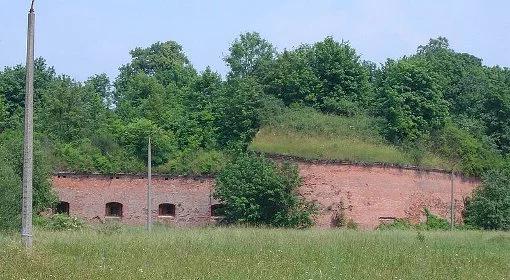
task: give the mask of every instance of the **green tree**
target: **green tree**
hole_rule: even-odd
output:
[[[0,217],[0,231],[2,228],[7,230],[19,228],[21,222],[20,216],[21,208],[21,186],[23,170],[23,134],[21,130],[7,130],[0,134]],[[50,181],[51,167],[48,160],[48,156],[41,142],[41,136],[36,134],[34,145],[34,162],[33,185],[33,209],[36,214],[52,206],[56,201],[56,197],[52,190]],[[6,216],[9,220],[3,220]]]
[[[279,98],[288,106],[294,103],[301,103],[308,106],[317,107],[321,104],[318,103],[319,96],[322,91],[322,84],[321,80],[316,74],[310,63],[310,57],[311,51],[309,46],[303,46],[293,51],[285,51],[278,57],[273,65],[268,70],[265,75],[263,84],[266,85],[266,93],[273,95]]]
[[[215,102],[215,113],[217,116],[215,119],[215,125],[218,135],[218,143],[220,147],[241,148],[243,151],[247,147],[257,132],[261,124],[261,120],[260,111],[262,107],[263,93],[262,87],[253,79],[247,78],[245,79],[232,79],[227,83],[226,88]]]
[[[3,72],[0,72],[0,94],[4,99],[7,112],[8,124],[8,128],[14,128],[22,126],[24,111],[25,87],[26,78],[25,67],[21,65],[19,65],[12,67],[6,67]],[[38,57],[35,61],[34,84],[34,99],[36,108],[40,106],[39,104],[43,96],[45,91],[55,78],[55,71],[52,67],[48,67],[44,59]]]
[[[436,76],[427,69],[427,64],[422,61],[409,59],[403,59],[397,62],[389,61],[384,65],[382,86],[379,90],[380,98],[380,112],[385,118],[387,122],[386,134],[389,139],[395,142],[399,142],[406,141],[415,142],[427,136],[432,132],[442,128],[445,124],[449,116],[448,108],[441,91],[438,87]]]
[[[297,189],[301,183],[296,166],[285,163],[281,166],[264,158],[252,155],[241,155],[221,172],[217,178],[214,196],[224,203],[223,212],[226,223],[236,223],[252,225],[266,225],[278,227],[308,227],[313,224],[310,216],[313,211],[313,207],[305,202],[297,193]]]
[[[224,59],[230,69],[228,76],[231,78],[241,78],[251,76],[260,77],[267,69],[275,57],[276,51],[274,47],[266,40],[261,37],[259,33],[255,32],[248,32],[240,35],[233,43],[229,49],[230,52]]]
[[[322,82],[321,91],[318,102],[320,107],[323,111],[347,115],[355,114],[358,106],[364,107],[368,106],[372,99],[369,95],[369,74],[366,68],[362,64],[355,50],[350,46],[348,42],[337,42],[331,37],[327,37],[322,41],[315,44],[312,49],[313,54],[310,62],[315,74],[319,77]]]
[[[92,87],[83,86],[66,76],[61,76],[51,83],[46,90],[43,91],[43,98],[40,105],[36,109],[36,115],[39,119],[36,123],[38,130],[43,131],[59,140],[68,142],[73,141],[94,135],[105,116],[106,112],[106,106],[103,102],[100,93],[94,91]]]
[[[130,79],[137,74],[142,73],[156,78],[163,86],[173,86],[179,88],[187,87],[192,84],[197,75],[196,71],[184,53],[181,45],[173,41],[166,42],[158,42],[147,48],[136,48],[130,52],[132,58],[130,63],[121,67],[120,72],[115,83],[116,90],[115,95],[116,101],[118,102],[124,99],[125,88]]]
[[[21,181],[7,160],[6,152],[1,146],[0,151],[0,231],[9,230],[13,230],[19,227],[21,219]]]
[[[148,154],[148,140],[151,136],[152,147],[152,161],[155,166],[160,165],[168,161],[172,154],[174,154],[176,150],[176,145],[174,135],[163,130],[151,121],[143,118],[135,120],[127,125],[122,136],[121,142],[128,152],[135,156],[142,161],[146,161]]]
[[[465,211],[465,223],[476,227],[488,230],[510,230],[510,171],[501,169],[499,170],[492,170],[486,173],[483,177],[483,184],[476,190],[471,198],[467,200]]]
[[[90,77],[85,83],[85,87],[89,87],[91,91],[97,93],[101,98],[103,102],[107,108],[112,108],[114,105],[114,98],[113,94],[114,94],[110,80],[106,74],[100,74]]]

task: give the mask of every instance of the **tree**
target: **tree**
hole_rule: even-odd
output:
[[[143,118],[135,120],[127,125],[122,136],[121,142],[126,149],[128,151],[142,161],[147,160],[148,152],[148,140],[151,136],[152,147],[152,161],[155,166],[160,165],[168,161],[169,157],[176,151],[176,145],[174,135],[163,130],[151,121]]]
[[[314,107],[325,112],[344,115],[351,115],[363,112],[373,102],[373,94],[370,88],[368,68],[362,64],[355,50],[346,42],[337,42],[330,36],[312,46],[304,45],[292,51],[283,51],[265,72],[263,82],[266,93],[274,95],[282,99],[285,104],[300,103]]]
[[[284,51],[267,71],[263,83],[266,87],[265,90],[267,94],[273,95],[281,99],[287,106],[293,103],[302,103],[307,106],[316,107],[321,106],[318,102],[319,96],[322,91],[322,83],[320,78],[315,73],[310,63],[309,57],[312,50],[307,46],[303,46],[293,51]]]
[[[472,197],[467,200],[465,211],[465,223],[476,227],[488,230],[510,230],[510,171],[508,170],[498,169],[500,170],[492,170],[486,173],[483,177],[482,185],[476,189]]]
[[[253,225],[266,225],[278,227],[308,227],[313,224],[310,216],[313,212],[313,207],[309,204],[305,203],[302,198],[298,196],[297,189],[301,183],[296,166],[285,163],[280,166],[264,158],[252,155],[241,155],[232,163],[226,166],[217,178],[214,196],[224,204],[223,211],[226,223],[235,223]]]
[[[85,83],[85,87],[89,87],[91,91],[97,93],[101,98],[103,102],[107,108],[111,108],[115,105],[114,102],[114,98],[113,94],[112,86],[108,77],[106,74],[101,74],[99,75],[95,75],[89,78]]]
[[[322,82],[321,91],[318,97],[319,106],[322,111],[346,115],[351,115],[357,112],[357,107],[366,107],[372,99],[369,95],[369,74],[366,68],[362,64],[355,50],[350,46],[348,42],[337,42],[331,37],[326,37],[323,41],[316,43],[311,50],[313,52],[310,63],[315,73]]]
[[[442,128],[449,116],[447,106],[442,94],[437,84],[437,80],[434,74],[428,70],[426,63],[409,59],[403,59],[397,62],[390,61],[384,66],[382,86],[379,90],[380,98],[380,112],[385,118],[387,122],[386,134],[387,138],[397,143],[404,141],[415,142],[427,136],[432,132]]]
[[[0,150],[0,223],[0,231],[9,230],[13,230],[20,227],[21,221],[21,189],[20,187],[21,183],[20,179],[14,171],[12,167],[6,161],[5,151],[2,147]]]
[[[261,118],[259,113],[262,106],[263,93],[262,88],[255,80],[250,78],[242,79],[235,78],[228,81],[225,89],[215,102],[215,113],[217,116],[215,119],[215,126],[217,129],[219,146],[225,148],[239,148],[242,150],[246,149],[258,130],[261,124]]]
[[[21,225],[21,186],[23,170],[23,134],[22,130],[7,130],[0,134],[0,230],[13,230],[17,228]],[[56,197],[52,190],[50,181],[51,169],[51,165],[47,154],[44,150],[40,140],[40,135],[36,134],[34,145],[34,162],[33,185],[33,207],[34,213],[38,213],[52,206],[56,201]]]
[[[235,40],[229,49],[230,53],[224,59],[230,69],[228,76],[231,78],[241,78],[249,76],[261,76],[273,60],[276,54],[275,48],[266,40],[261,37],[259,33],[255,32],[248,32],[240,35],[239,38]]]
[[[21,127],[23,121],[25,92],[25,84],[26,80],[25,67],[21,65],[19,65],[12,67],[6,67],[3,72],[0,72],[0,95],[4,99],[7,112],[7,117],[9,120],[8,127],[11,128]],[[40,106],[40,103],[46,90],[49,86],[56,78],[55,71],[52,67],[48,67],[44,59],[38,57],[35,61],[34,84],[34,100],[36,108]]]
[[[66,76],[61,76],[54,80],[43,93],[41,105],[36,108],[36,116],[41,121],[36,121],[36,125],[39,131],[44,131],[48,135],[54,137],[59,141],[64,141],[68,142],[73,141],[94,135],[104,118],[107,109],[100,94],[91,87],[85,86],[85,87]]]
[[[130,63],[121,67],[119,75],[115,82],[115,100],[118,104],[126,99],[130,101],[129,96],[126,96],[127,86],[132,78],[140,74],[144,74],[148,76],[153,77],[164,87],[173,87],[179,89],[188,88],[194,83],[197,73],[184,53],[181,45],[173,41],[166,42],[158,42],[152,45],[148,48],[136,48],[130,52],[132,58]]]

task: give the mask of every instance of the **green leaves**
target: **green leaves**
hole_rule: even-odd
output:
[[[510,230],[510,171],[507,169],[501,169],[497,170],[493,170],[486,173],[483,178],[483,184],[477,189],[475,191],[472,197],[466,202],[465,217],[465,222],[469,225],[488,230]]]
[[[265,225],[279,227],[307,227],[312,225],[311,215],[314,211],[314,207],[304,202],[296,192],[300,184],[300,180],[296,166],[285,163],[280,165],[261,157],[253,155],[241,155],[226,167],[217,178],[214,196],[224,203],[223,212],[225,223],[236,223],[252,225]]]
[[[244,78],[249,76],[256,77],[260,77],[267,70],[275,56],[276,51],[270,43],[261,37],[259,33],[255,32],[250,32],[239,35],[241,36],[237,39],[236,39],[229,49],[230,54],[224,58],[225,61],[230,69],[229,78]]]

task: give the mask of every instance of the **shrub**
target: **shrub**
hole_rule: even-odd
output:
[[[466,200],[466,205],[464,215],[466,224],[479,228],[489,230],[510,230],[510,171],[501,169],[502,170],[492,170],[484,174],[482,181],[482,185],[474,191],[472,198]]]
[[[263,225],[279,227],[291,227],[300,228],[312,226],[311,214],[316,210],[312,204],[305,202],[296,192],[300,184],[300,179],[296,166],[286,163],[279,165],[265,158],[251,154],[240,156],[231,163],[227,165],[217,178],[214,196],[225,205],[222,210],[224,217],[224,222],[230,224],[234,223],[252,225]]]
[[[416,225],[414,225],[406,219],[395,219],[392,223],[379,225],[377,229],[382,230],[408,230],[412,229],[423,230],[446,230],[450,228],[448,221],[431,213],[427,208],[424,209],[426,216],[426,221]]]
[[[78,230],[83,228],[85,224],[83,221],[75,217],[72,217],[66,214],[54,214],[53,216],[47,217],[36,216],[33,223],[37,226],[47,230],[59,231],[70,230]]]
[[[431,213],[427,208],[424,209],[426,216],[426,222],[422,223],[417,226],[419,229],[428,230],[447,230],[451,227],[448,221]]]

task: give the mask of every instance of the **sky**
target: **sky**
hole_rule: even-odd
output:
[[[95,74],[106,73],[112,78],[116,77],[120,66],[130,61],[129,51],[137,47],[149,47],[153,42],[173,40],[182,45],[185,52],[197,70],[202,71],[209,65],[224,76],[228,70],[222,58],[228,53],[229,46],[240,33],[251,31],[258,32],[279,50],[290,49],[304,43],[313,43],[332,35],[337,40],[348,40],[363,59],[383,64],[388,57],[394,59],[415,53],[417,46],[428,43],[429,38],[444,36],[449,39],[451,47],[457,51],[470,53],[483,59],[486,65],[510,66],[510,1],[500,0],[429,0],[425,1],[397,0],[264,0],[251,1],[229,0],[36,0],[36,56],[41,56],[60,73],[69,75],[80,82]],[[26,16],[31,0],[0,0],[0,68],[24,63],[26,52]]]

